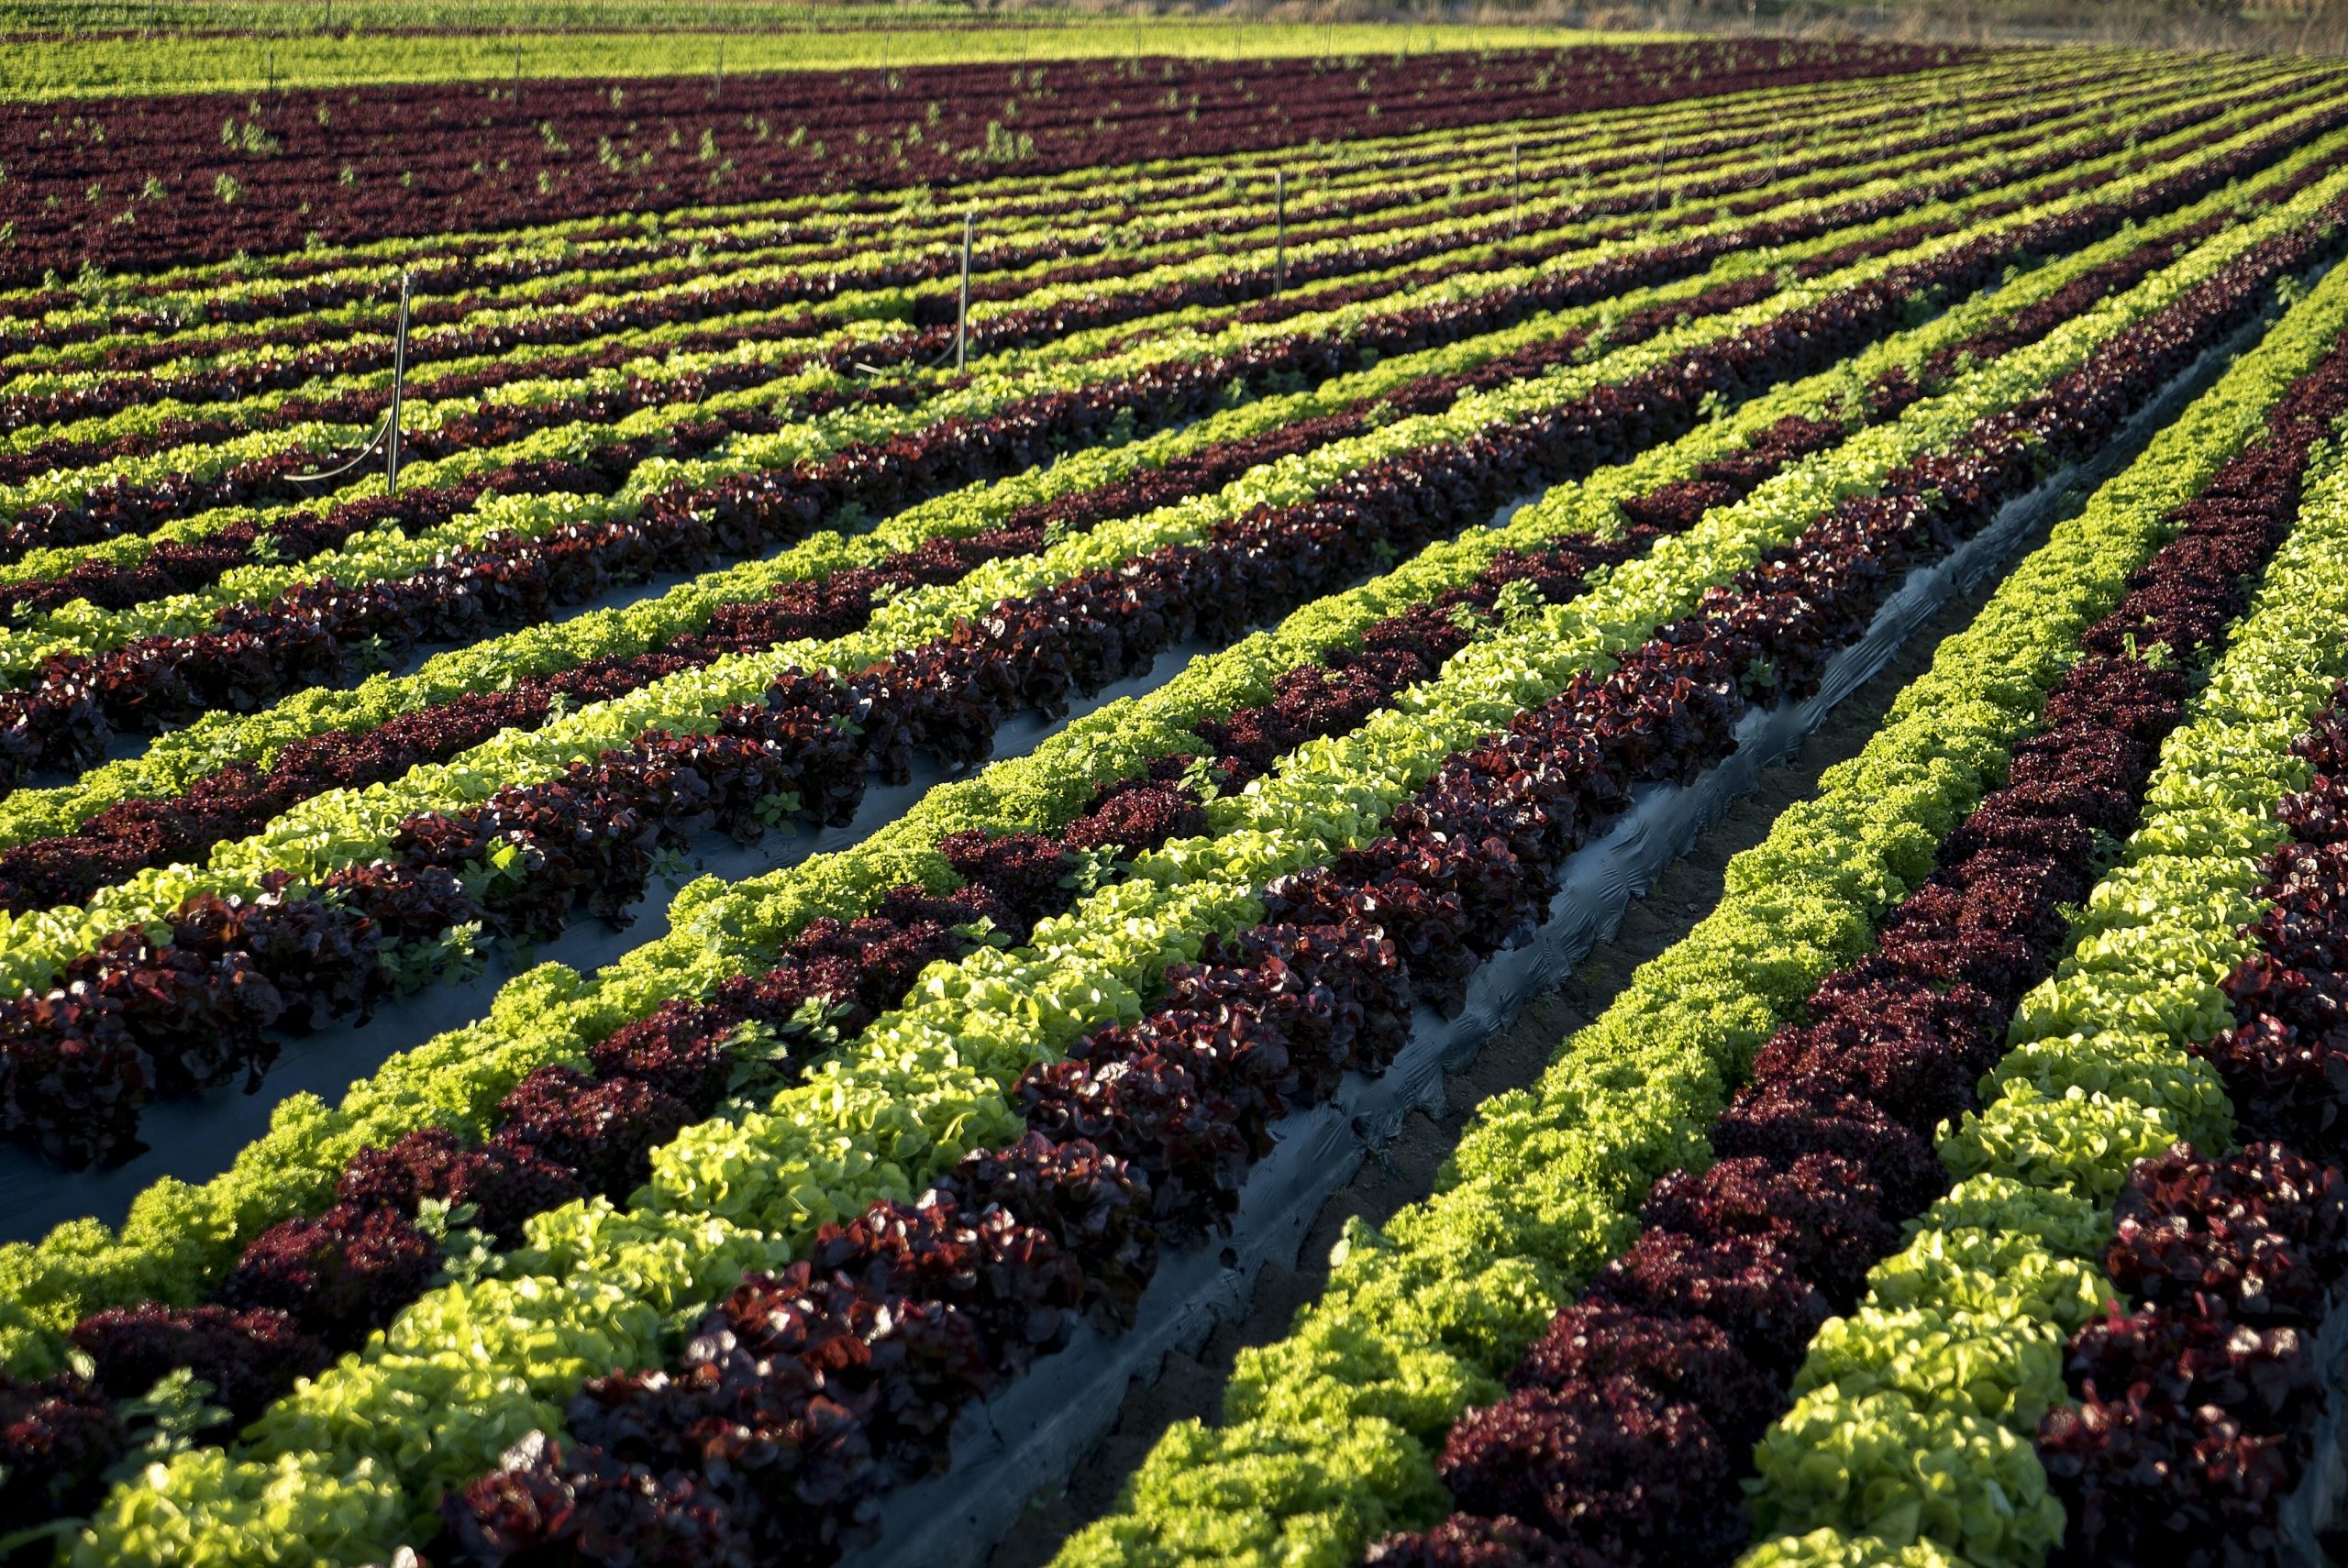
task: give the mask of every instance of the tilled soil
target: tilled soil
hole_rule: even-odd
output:
[[[1678,942],[1719,900],[1729,859],[1762,840],[1784,808],[1812,794],[1821,773],[1863,750],[1899,691],[1928,668],[1942,639],[1966,626],[2002,578],[1996,574],[1950,601],[1873,679],[1837,707],[1795,757],[1763,771],[1758,790],[1741,801],[1627,910],[1613,937],[1593,948],[1564,985],[1532,1000],[1512,1024],[1487,1042],[1465,1074],[1445,1077],[1445,1114],[1417,1113],[1324,1204],[1293,1268],[1267,1264],[1258,1275],[1247,1313],[1222,1323],[1194,1354],[1170,1354],[1156,1383],[1130,1390],[1115,1426],[1058,1495],[1040,1498],[991,1556],[990,1568],[1034,1568],[1047,1562],[1070,1533],[1112,1510],[1121,1487],[1169,1426],[1187,1418],[1217,1422],[1222,1395],[1240,1349],[1279,1339],[1301,1308],[1319,1297],[1326,1279],[1328,1254],[1352,1216],[1378,1224],[1428,1192],[1478,1105],[1490,1096],[1534,1083],[1561,1042],[1601,1013],[1638,966]]]

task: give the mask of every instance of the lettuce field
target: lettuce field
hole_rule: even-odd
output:
[[[0,1563],[28,1567],[958,1568],[1810,1568],[2318,1564],[2348,1549],[2348,65],[2232,56],[1697,38],[1317,53],[1310,27],[1231,56],[1128,53],[1104,21],[1097,58],[886,64],[852,31],[824,70],[408,81],[0,103]],[[1668,933],[1507,1082],[1484,1067],[1634,911]],[[1689,911],[1650,909],[1647,889],[1820,745],[1832,751]],[[1445,1147],[1382,1208],[1346,1194],[1434,1128]],[[1303,1300],[1243,1330],[1268,1270]]]

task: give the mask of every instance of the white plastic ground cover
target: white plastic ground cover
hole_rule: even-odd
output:
[[[2263,320],[2223,348],[2205,353],[2090,461],[2066,468],[2012,502],[1947,558],[1913,571],[1857,640],[1830,659],[1817,693],[1803,702],[1748,712],[1736,729],[1737,750],[1690,785],[1639,786],[1624,816],[1568,859],[1545,923],[1523,944],[1498,953],[1476,971],[1457,1018],[1418,1009],[1406,1045],[1378,1079],[1349,1073],[1332,1100],[1274,1125],[1275,1148],[1251,1169],[1230,1229],[1216,1243],[1164,1253],[1130,1329],[1112,1333],[1080,1324],[1069,1343],[958,1419],[947,1472],[896,1487],[868,1538],[848,1551],[840,1568],[977,1568],[1013,1529],[1031,1501],[1058,1491],[1113,1427],[1130,1386],[1154,1384],[1168,1353],[1195,1351],[1220,1320],[1246,1311],[1256,1273],[1268,1260],[1292,1265],[1323,1204],[1418,1110],[1443,1111],[1443,1075],[1460,1069],[1532,999],[1562,982],[1589,950],[1612,936],[1628,904],[1744,796],[1755,790],[1762,769],[1792,755],[1835,707],[1866,682],[1951,598],[1999,572],[2075,488],[2101,482],[2265,327]]]

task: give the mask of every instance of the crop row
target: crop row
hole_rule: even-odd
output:
[[[2214,968],[2240,946],[2248,949],[2223,984],[2232,1022],[2212,1041],[2193,1031],[2180,1043],[2222,1079],[2241,1149],[2203,1154],[2183,1144],[2131,1172],[2101,1262],[2107,1276],[2132,1305],[2084,1324],[2065,1348],[2064,1381],[2079,1404],[2049,1411],[2037,1431],[2040,1457],[2067,1516],[2066,1549],[2111,1562],[2219,1562],[2238,1548],[2282,1552],[2296,1547],[2285,1513],[2326,1461],[2317,1445],[2321,1422],[2337,1406],[2337,1375],[2322,1356],[2348,1270],[2348,1184],[2340,1173],[2338,996],[2341,988],[2341,781],[2348,773],[2342,729],[2348,686],[2290,747],[2308,776],[2273,812],[2285,836],[2267,855],[2253,895],[2261,912],[2207,956]]]
[[[1550,1443],[1521,1457],[1556,1488],[1512,1524],[1469,1517],[1389,1549],[1398,1561],[1536,1557],[1581,1497],[1592,1529],[1688,1526],[1658,1561],[1701,1557],[1704,1520],[1721,1521],[1723,1498],[1696,1484],[1698,1454],[1722,1455],[1712,1479],[1731,1481],[1737,1460],[1685,1400],[1705,1398],[1731,1430],[1767,1420],[1779,1396],[1752,1365],[1752,1348],[1800,1349],[1818,1307],[1764,1285],[1765,1276],[1714,1275],[1722,1318],[1752,1309],[1769,1330],[1741,1344],[1693,1296],[1671,1310],[1672,1290],[1725,1262],[1656,1239],[1640,1260],[1606,1270],[1639,1233],[1630,1217],[1654,1195],[1656,1219],[1709,1206],[1744,1231],[1719,1248],[1787,1243],[1761,1186],[1738,1184],[1744,1157],[1774,1155],[1800,1116],[1756,1117],[1758,1140],[1708,1188],[1687,1180],[1654,1187],[1675,1165],[1697,1168],[1731,1088],[1830,972],[1862,957],[1891,907],[1934,873],[1936,845],[2006,773],[2014,748],[2043,726],[2045,703],[2088,626],[2117,608],[2139,567],[2169,536],[2170,514],[2265,430],[2269,407],[2331,352],[2348,308],[2348,285],[2331,278],[2002,585],[1971,629],[1949,642],[1862,755],[1732,867],[1722,904],[1678,946],[1642,970],[1600,1021],[1569,1040],[1536,1089],[1487,1106],[1460,1143],[1441,1192],[1379,1230],[1351,1226],[1327,1292],[1284,1341],[1241,1356],[1218,1430],[1178,1426],[1135,1477],[1117,1513],[1074,1540],[1065,1562],[1227,1561],[1276,1552],[1353,1553],[1387,1529],[1425,1529],[1448,1506],[1435,1458],[1461,1409],[1500,1397],[1501,1374],[1539,1341],[1557,1307],[1605,1273],[1607,1302],[1572,1312],[1524,1365],[1525,1394],[1458,1437]],[[1869,1231],[1864,1208],[1820,1209],[1819,1260],[1846,1268]],[[1853,1113],[1846,1143],[1785,1149],[1852,1160],[1898,1143],[1887,1118]],[[1665,1430],[1688,1441],[1686,1469],[1642,1469]],[[1639,1478],[1666,1486],[1685,1518],[1645,1508]],[[1600,1380],[1549,1399],[1538,1386],[1553,1373]],[[1885,1463],[1931,1452],[1890,1445]],[[1716,1521],[1711,1550],[1734,1546]],[[1644,1423],[1625,1441],[1615,1418]],[[1503,1487],[1510,1465],[1482,1471]]]

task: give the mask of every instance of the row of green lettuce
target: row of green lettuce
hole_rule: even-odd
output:
[[[1660,1174],[1708,1161],[1707,1130],[1757,1047],[1793,1017],[1820,978],[1865,950],[1881,916],[1932,869],[1939,840],[2003,774],[2010,746],[2029,734],[2084,630],[2116,606],[2133,570],[2167,537],[2168,515],[2263,430],[2265,411],[2348,327],[2348,276],[2335,271],[2006,579],[1969,627],[1943,644],[1930,670],[1903,691],[1861,755],[1822,775],[1816,796],[1782,812],[1765,842],[1731,862],[1720,904],[1671,949],[1640,968],[1597,1021],[1569,1036],[1536,1085],[1483,1104],[1440,1176],[1436,1193],[1379,1228],[1354,1221],[1333,1254],[1329,1285],[1280,1341],[1242,1353],[1225,1393],[1221,1425],[1178,1424],[1130,1479],[1116,1510],[1067,1544],[1060,1564],[1346,1562],[1380,1534],[1430,1525],[1450,1507],[1433,1464],[1446,1429],[1467,1407],[1499,1397],[1500,1379],[1567,1299],[1635,1234],[1635,1210]]]
[[[1349,734],[1307,745],[1245,792],[1211,802],[1209,835],[1169,844],[1036,931],[1028,944],[931,966],[909,999],[766,1104],[696,1124],[653,1155],[651,1177],[625,1211],[599,1199],[539,1215],[500,1275],[436,1288],[369,1343],[270,1408],[230,1451],[177,1459],[111,1495],[76,1551],[86,1562],[358,1561],[388,1553],[406,1533],[428,1530],[438,1490],[466,1481],[531,1429],[559,1432],[561,1407],[585,1375],[655,1364],[671,1331],[752,1267],[772,1268],[804,1248],[818,1228],[886,1197],[908,1197],[973,1147],[999,1145],[1022,1131],[1005,1090],[1027,1065],[1055,1057],[1089,1028],[1136,1016],[1167,964],[1196,956],[1202,938],[1260,920],[1262,886],[1368,840],[1448,756],[1694,607],[1701,593],[1919,455],[1952,448],[1979,421],[2030,397],[2123,328],[2169,303],[2241,248],[2220,239],[2122,296],[1961,380],[1955,389],[1789,470],[1569,601],[1521,615]],[[749,885],[680,900],[678,938],[698,944],[701,986],[744,964],[743,938],[771,918],[781,892]],[[1082,774],[1017,781],[1063,793],[1070,782],[1115,776],[1102,754],[1124,749],[1124,770],[1180,744],[1191,712],[1162,697],[1134,704],[1113,735],[1091,736]],[[668,940],[608,970],[598,988],[652,985],[676,995],[677,968],[642,977],[642,956],[675,951]],[[2341,176],[2246,231],[2275,232],[2348,188]],[[1558,503],[1586,508],[1598,497],[1577,487]],[[1049,765],[1036,757],[1001,769],[1015,776]]]

